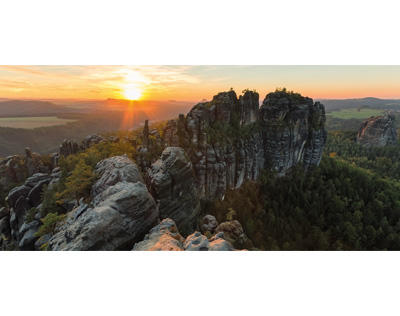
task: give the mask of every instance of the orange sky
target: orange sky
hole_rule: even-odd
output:
[[[400,66],[0,66],[0,98],[21,98],[50,99],[65,98],[88,99],[126,98],[138,99],[199,101],[204,98],[209,99],[218,92],[227,90],[233,87],[238,93],[247,88],[258,90],[262,99],[269,92],[278,87],[284,87],[314,98],[354,98],[371,96],[385,98],[400,98]]]

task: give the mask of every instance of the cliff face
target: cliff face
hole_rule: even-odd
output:
[[[395,116],[389,113],[382,116],[372,117],[364,121],[361,126],[358,132],[357,138],[357,142],[365,146],[376,146],[380,147],[397,143],[397,134],[394,122],[395,122]]]
[[[324,128],[325,120],[325,110],[323,105],[318,102],[314,103],[312,99],[300,96],[301,95],[282,92],[275,92],[267,95],[260,109],[260,119],[262,123],[262,134],[266,166],[276,170],[279,174],[283,174],[290,168],[299,163],[303,163],[305,170],[314,165],[318,165],[321,159],[323,150],[326,140],[327,134]]]
[[[319,164],[326,139],[324,106],[318,102],[314,103],[312,99],[284,91],[278,91],[267,95],[260,109],[258,92],[246,91],[238,98],[233,90],[217,94],[210,102],[205,102],[195,105],[186,117],[182,116],[175,122],[169,122],[164,133],[166,146],[182,146],[192,161],[194,170],[200,187],[201,196],[207,198],[222,198],[227,189],[238,188],[246,180],[255,180],[263,168],[271,168],[280,174],[284,174],[287,170],[298,163],[302,163],[306,169]]]

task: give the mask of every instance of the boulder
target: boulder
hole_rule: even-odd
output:
[[[115,185],[119,182],[133,182],[131,183],[139,182],[143,183],[143,179],[137,165],[132,162],[127,156],[116,156],[100,161],[96,166],[96,172],[100,177],[95,183],[92,187],[91,194],[94,198],[107,189],[111,186]]]
[[[206,231],[213,233],[217,227],[218,225],[217,219],[212,215],[206,215],[203,217],[203,221],[202,230],[204,232],[208,232]]]
[[[208,251],[209,246],[209,242],[206,236],[202,235],[201,233],[196,231],[192,234],[188,236],[184,242],[183,246],[185,251]]]
[[[235,250],[231,243],[229,241],[225,240],[224,234],[223,232],[219,232],[211,238],[209,240],[210,244],[209,242],[208,250],[211,251],[231,251]]]
[[[181,236],[175,223],[172,219],[167,218],[161,221],[161,223],[151,229],[149,233],[145,236],[144,240],[139,242],[135,244],[133,250],[138,251],[182,251],[184,238]]]
[[[88,208],[82,205],[69,212],[65,222],[57,228],[56,232],[48,242],[48,249],[53,250],[114,250],[131,249],[134,243],[142,239],[147,232],[156,224],[159,215],[157,205],[144,184],[136,165],[125,156],[117,156],[102,161],[98,163],[95,170],[99,178],[92,188],[92,205]]]
[[[209,239],[199,232],[194,232],[185,239],[181,236],[175,223],[172,219],[166,218],[159,224],[152,228],[149,233],[145,236],[144,240],[135,244],[132,250],[137,251],[183,251],[181,250],[190,251],[230,251],[235,250],[229,241],[224,239],[224,233],[221,232],[213,236]]]
[[[239,221],[235,220],[231,220],[233,221],[222,222],[224,223],[219,224],[217,228],[214,230],[218,233],[223,233],[224,239],[228,241],[234,246],[239,249],[252,247],[251,242],[245,233],[242,226]]]

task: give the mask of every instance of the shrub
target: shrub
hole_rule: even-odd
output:
[[[84,198],[88,198],[90,195],[90,190],[93,183],[96,177],[92,167],[88,165],[82,160],[80,160],[75,167],[70,176],[67,177],[65,184],[65,188],[61,195],[62,198],[74,198],[78,200],[83,197]]]
[[[35,235],[40,238],[41,237],[47,234],[49,234],[53,233],[58,223],[59,223],[64,220],[66,215],[63,214],[59,215],[55,213],[50,213],[45,216],[45,217],[41,219],[42,223],[43,223],[38,230]]]
[[[42,203],[40,211],[41,213],[41,217],[45,217],[47,214],[52,213],[56,213],[58,214],[63,212],[64,211],[61,205],[60,201],[58,201],[57,196],[59,195],[58,190],[59,185],[55,186],[53,186],[49,189],[47,185],[43,187],[42,199]]]
[[[29,210],[28,210],[25,216],[25,221],[28,223],[32,222],[34,219],[37,212],[37,208],[33,207]]]

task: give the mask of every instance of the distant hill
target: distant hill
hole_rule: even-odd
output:
[[[166,101],[152,100],[143,100],[133,101],[121,99],[93,100],[63,99],[29,100],[10,100],[0,98],[0,117],[23,116],[41,116],[72,113],[95,113],[101,111],[133,111],[139,114],[144,112],[150,120],[162,120],[174,118],[181,113],[187,113],[195,102],[170,100]]]
[[[343,109],[356,108],[367,108],[395,110],[400,110],[400,99],[382,99],[371,97],[365,97],[367,98],[351,99],[323,99],[317,100],[324,104],[327,111],[334,111]]]
[[[144,113],[138,111],[131,115],[127,116],[125,112],[117,111],[102,112],[98,112],[89,114],[69,114],[64,116],[78,120],[64,125],[44,127],[40,127],[32,129],[12,128],[0,127],[0,157],[16,154],[20,154],[24,152],[25,147],[29,147],[34,151],[43,154],[57,151],[59,146],[64,139],[72,139],[79,141],[88,135],[135,128],[139,126],[148,118]]]
[[[8,100],[0,102],[0,116],[4,117],[11,116],[38,116],[63,113],[68,113],[76,111],[75,109],[68,107],[58,105],[50,102],[45,101],[29,100]]]

